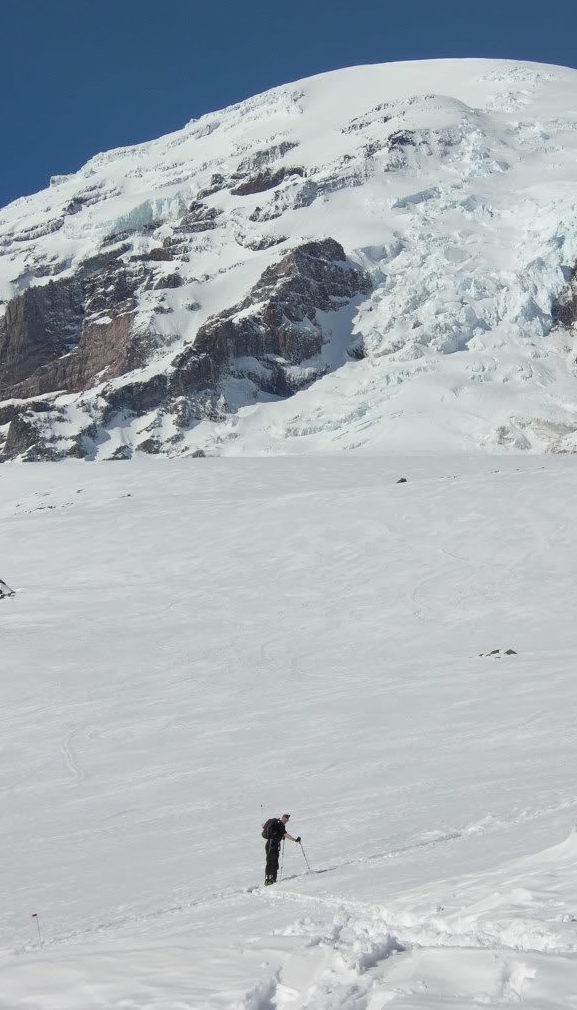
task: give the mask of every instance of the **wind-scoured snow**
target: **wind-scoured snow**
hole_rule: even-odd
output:
[[[0,1007],[4,1010],[356,1010],[500,1007],[519,1002],[539,1010],[575,1007],[577,951],[576,630],[574,506],[577,480],[571,456],[346,457],[137,461],[91,467],[79,462],[4,467],[0,514],[3,578],[15,594],[0,601],[3,671],[0,869]],[[310,875],[299,847],[286,842],[282,882],[265,890],[262,821],[287,810],[311,865]]]
[[[265,269],[296,243],[331,236],[370,274],[374,291],[357,305],[352,318],[334,319],[336,335],[345,327],[348,345],[355,339],[365,356],[332,370],[290,399],[273,402],[231,382],[229,410],[194,425],[170,452],[179,454],[198,449],[221,454],[303,453],[359,449],[403,452],[491,449],[574,451],[577,441],[577,387],[575,334],[555,330],[555,303],[573,275],[577,261],[577,71],[511,61],[445,60],[352,68],[284,86],[188,124],[183,130],[153,142],[96,156],[76,174],[56,178],[51,188],[0,210],[0,297],[6,300],[28,286],[71,272],[105,243],[128,240],[131,255],[142,254],[171,234],[179,217],[199,195],[214,217],[215,228],[191,236],[188,261],[179,265],[184,285],[164,294],[163,313],[154,317],[154,328],[166,345],[139,375],[148,376],[166,367],[210,315],[239,303]],[[125,441],[137,447],[155,422],[166,437],[174,433],[167,418],[127,418],[121,434],[112,428],[103,451],[107,456]],[[64,433],[91,422],[91,394],[62,399]],[[266,171],[275,176],[270,188],[247,194],[239,181]],[[138,307],[143,324],[149,324],[154,308],[143,294]]]

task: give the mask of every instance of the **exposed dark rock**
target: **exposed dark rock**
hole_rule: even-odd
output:
[[[81,267],[81,274],[87,277],[95,277],[98,283],[98,276],[101,271],[105,271],[117,263],[120,257],[130,251],[131,245],[126,242],[119,243],[112,249],[102,251],[84,260]],[[111,237],[118,243],[120,239],[127,233],[118,233]]]
[[[196,449],[190,454],[191,458],[204,458],[206,457],[206,453],[201,449]]]
[[[51,444],[46,442],[40,441],[28,449],[21,457],[24,462],[53,462],[58,461],[66,457],[67,453],[62,449],[57,449]]]
[[[181,431],[206,417],[219,422],[230,410],[218,386],[227,373],[250,380],[255,388],[287,398],[314,380],[328,367],[319,357],[324,338],[317,312],[339,310],[357,295],[370,292],[371,284],[367,275],[348,262],[341,246],[332,239],[306,243],[289,251],[265,272],[243,301],[206,321],[199,329],[194,343],[178,353],[167,373],[103,387],[100,400],[104,405],[97,424],[89,425],[69,443],[68,453],[78,458],[89,458],[106,435],[106,426],[119,413],[137,417],[162,407],[172,413]],[[53,404],[35,398],[57,391],[80,392],[105,379],[117,378],[142,366],[163,338],[156,334],[134,328],[136,293],[154,281],[155,286],[174,287],[184,282],[176,271],[161,278],[143,260],[124,262],[118,248],[91,258],[74,277],[32,288],[9,304],[0,331],[0,396],[29,400],[27,404],[7,404],[0,409],[0,423],[10,423],[2,458],[57,458],[62,452],[42,438],[42,427],[35,419],[38,413],[55,410]],[[142,451],[157,452],[161,441],[154,436],[139,445]],[[122,446],[112,458],[124,458],[126,448]],[[195,205],[197,214],[206,212]]]
[[[347,349],[347,354],[349,358],[359,361],[364,360],[366,356],[364,342],[362,337],[357,336]]]
[[[142,345],[145,341],[144,335],[134,335],[132,328],[134,316],[134,311],[130,310],[124,314],[119,314],[109,322],[96,322],[85,327],[77,350],[78,366],[73,371],[69,369],[70,377],[67,388],[85,389],[95,376],[102,376],[105,370],[107,378],[117,377],[142,364],[147,356]]]
[[[181,287],[184,283],[182,276],[176,272],[169,274],[160,276],[155,282],[153,286],[154,290],[171,289]]]
[[[402,477],[398,479],[396,483],[399,484],[407,483],[407,478],[403,477]]]
[[[165,245],[151,248],[148,252],[130,257],[136,261],[152,261],[156,262],[171,261],[174,256],[173,252],[170,247]]]
[[[331,238],[323,241],[307,243],[292,250],[277,263],[267,269],[246,298],[238,305],[210,319],[199,329],[194,346],[195,352],[208,354],[219,370],[234,357],[253,357],[259,359],[265,356],[275,355],[287,362],[296,364],[319,353],[323,340],[322,330],[316,319],[317,310],[330,311],[340,307],[359,293],[368,293],[371,287],[368,276],[348,264],[343,248]],[[254,313],[246,312],[254,306]]]
[[[146,453],[155,455],[160,453],[162,449],[162,444],[158,438],[151,437],[137,444],[137,449]]]
[[[209,347],[206,351],[199,351],[195,345],[186,349],[173,360],[173,370],[169,382],[171,396],[180,396],[202,388],[208,388],[214,386],[217,380],[219,366]]]
[[[105,323],[94,323],[85,327],[77,347],[71,352],[37,368],[31,376],[23,382],[12,387],[11,395],[19,397],[43,395],[57,390],[76,392],[84,390],[92,384],[96,376],[101,376],[104,370],[110,378],[121,375],[143,363],[146,356],[140,348],[144,339],[142,335],[134,336],[132,331],[133,313],[128,313]]]
[[[279,185],[287,178],[293,176],[298,176],[303,177],[305,173],[304,169],[297,167],[283,167],[276,170],[266,168],[257,174],[242,182],[231,190],[231,194],[241,196],[252,195],[272,189]]]
[[[0,581],[0,599],[7,598],[15,596],[15,591],[10,588],[1,578]]]
[[[307,176],[299,184],[276,188],[266,204],[257,206],[249,216],[249,220],[256,222],[264,222],[277,219],[288,210],[296,210],[308,207],[318,199],[338,190],[362,185],[366,178],[368,171],[366,158],[351,160],[349,156],[345,155],[330,166],[330,171],[325,171],[317,176]]]
[[[109,257],[103,254],[88,261],[80,275],[84,285],[85,295],[85,315],[89,319],[100,314],[124,314],[135,309],[135,294],[139,284],[148,276],[145,267],[136,265],[128,266],[119,260],[119,254],[110,253]]]
[[[160,406],[167,396],[169,389],[169,381],[167,375],[157,374],[147,380],[132,382],[116,388],[108,388],[103,391],[107,404],[103,416],[103,423],[107,423],[116,413],[123,412],[138,416],[148,412]]]
[[[248,367],[246,373],[262,388],[282,396],[292,395],[304,383],[286,367],[296,365],[320,353],[323,342],[323,333],[316,316],[317,310],[330,311],[342,307],[358,294],[370,292],[371,284],[368,276],[348,263],[343,249],[333,238],[322,241],[306,243],[290,251],[277,263],[267,269],[245,299],[238,305],[210,319],[199,329],[194,345],[175,360],[171,390],[175,395],[191,393],[201,388],[214,385],[226,367],[236,359],[247,358],[264,365],[264,370]]]
[[[554,324],[569,329],[577,323],[577,266],[569,283],[563,290],[554,304],[552,308],[552,315]]]
[[[13,236],[13,241],[21,243],[30,243],[48,235],[57,232],[63,227],[64,221],[64,217],[50,218],[46,217],[41,223],[36,223],[26,228],[21,228],[16,235]]]
[[[392,133],[387,139],[387,146],[390,151],[404,148],[415,145],[415,135],[414,131],[406,130],[400,130]]]
[[[75,458],[84,459],[94,451],[95,445],[98,438],[99,430],[97,424],[93,424],[85,428],[74,437],[68,451],[68,455]]]
[[[18,397],[16,387],[41,367],[63,354],[80,338],[84,312],[82,284],[75,278],[51,282],[40,286],[30,288],[8,303],[4,317],[0,319],[0,398]]]
[[[487,653],[481,653],[479,657],[490,657],[495,659],[499,659],[503,656],[509,656],[518,654],[516,650],[510,648],[506,650],[502,650],[498,648],[494,649]]]
[[[378,153],[383,150],[387,147],[386,141],[373,141],[363,146],[363,151],[366,158],[374,157]]]
[[[116,448],[110,457],[106,457],[110,460],[126,460],[132,458],[132,448],[128,445],[122,445]]]
[[[283,212],[283,209],[274,203],[262,207],[261,205],[257,205],[249,216],[250,221],[258,223],[264,223],[275,219],[281,216]]]
[[[209,207],[200,201],[196,201],[191,204],[188,212],[180,220],[178,224],[175,228],[176,233],[192,234],[212,230],[217,226],[217,220],[223,211],[213,207]]]
[[[35,424],[29,419],[21,415],[17,415],[10,423],[2,455],[2,459],[12,459],[20,455],[31,447],[37,444],[41,439],[41,433]]]
[[[37,263],[34,267],[33,272],[34,278],[52,277],[53,278],[59,275],[70,266],[70,260],[61,260],[56,257],[46,261]]]
[[[255,152],[246,159],[241,161],[235,174],[235,178],[241,178],[283,158],[288,152],[299,146],[297,142],[284,140],[279,143]]]
[[[223,395],[213,389],[206,387],[200,389],[195,392],[191,390],[188,395],[181,395],[167,404],[166,410],[172,417],[177,428],[186,429],[201,420],[210,420],[216,422],[223,421],[230,412]]]
[[[175,425],[179,428],[187,428],[198,419],[198,406],[196,401],[185,396],[179,396],[168,405],[166,411],[172,415]]]
[[[262,251],[282,243],[286,241],[286,236],[282,235],[265,235],[255,238],[237,237],[237,241],[240,245],[253,251]]]
[[[381,115],[383,110],[390,107],[388,103],[382,103],[373,108],[370,112],[360,117],[356,117],[346,126],[341,129],[342,134],[349,134],[361,131],[376,124],[384,125],[390,121],[391,115]]]
[[[300,370],[289,366],[285,360],[281,359],[276,362],[272,356],[269,360],[259,361],[254,358],[254,368],[247,361],[242,361],[241,368],[234,360],[230,366],[230,373],[240,378],[246,378],[252,381],[256,387],[265,392],[281,398],[288,398],[300,390],[305,388],[327,371],[326,366],[320,365],[315,368],[310,367]]]
[[[213,173],[209,185],[198,193],[199,200],[212,195],[222,190],[226,184],[224,176],[220,173]]]
[[[29,398],[57,391],[78,392],[104,378],[114,378],[144,364],[155,342],[156,334],[133,331],[136,290],[150,275],[143,263],[125,264],[120,257],[128,247],[120,246],[86,260],[72,278],[64,278],[31,288],[8,303],[4,317],[0,321],[0,398]]]
[[[44,413],[53,409],[53,405],[46,401],[26,401],[28,402],[15,404],[9,403],[0,406],[0,426],[5,425],[20,415]]]
[[[64,207],[64,214],[69,215],[73,215],[77,213],[82,210],[86,203],[85,199],[80,196],[76,196]]]

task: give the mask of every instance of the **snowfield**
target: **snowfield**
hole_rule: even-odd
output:
[[[577,758],[575,468],[573,456],[447,456],[391,458],[358,454],[310,458],[134,460],[131,464],[4,466],[0,499],[1,577],[16,595],[0,599],[2,645],[0,1007],[5,1010],[355,1010],[501,1007],[520,1002],[537,1010],[577,1007],[577,853],[575,773]],[[309,875],[299,847],[286,842],[282,882],[264,890],[261,822],[288,809],[314,872]]]

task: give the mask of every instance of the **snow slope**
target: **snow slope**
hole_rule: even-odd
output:
[[[574,503],[577,479],[571,456],[389,458],[354,455],[303,459],[136,460],[130,465],[43,464],[3,468],[0,519],[3,579],[17,592],[1,601],[2,643],[0,1006],[3,1010],[232,1010],[377,1010],[390,1004],[409,1010],[522,1002],[539,1010],[577,1007],[576,679]],[[286,842],[283,882],[264,890],[261,821],[287,809],[315,873],[308,874],[299,848]]]
[[[175,235],[186,208],[199,199],[214,218],[214,229],[186,236],[187,251],[179,265],[183,286],[164,292],[160,307],[154,291],[139,294],[139,324],[157,333],[158,347],[138,379],[166,371],[209,316],[237,304],[269,265],[298,243],[330,236],[342,244],[348,256],[370,274],[374,290],[353,309],[325,319],[328,374],[286,401],[261,395],[248,380],[225,381],[214,391],[220,407],[181,432],[162,408],[140,417],[115,417],[94,451],[97,458],[108,457],[121,446],[138,447],[154,432],[170,455],[198,450],[227,455],[328,452],[354,448],[406,452],[493,449],[574,451],[577,438],[575,332],[555,329],[555,305],[571,281],[577,262],[577,71],[511,61],[447,60],[351,68],[287,85],[191,123],[181,131],[154,142],[98,155],[76,174],[55,179],[51,189],[20,200],[0,211],[0,297],[6,301],[28,287],[71,275],[118,236],[130,244],[124,258],[144,256]],[[86,392],[56,400],[62,412],[52,429],[57,449],[97,417],[102,382]],[[285,175],[265,192],[236,194],[239,180],[264,170]],[[348,361],[341,350],[355,340],[365,358]],[[112,388],[136,377],[132,374],[112,381]]]

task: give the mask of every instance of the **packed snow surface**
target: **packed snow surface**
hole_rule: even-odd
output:
[[[286,401],[257,393],[249,381],[231,381],[220,390],[224,411],[178,433],[164,414],[116,420],[96,453],[105,458],[122,444],[137,446],[155,432],[176,456],[197,449],[225,455],[319,452],[363,448],[397,453],[472,449],[573,450],[577,447],[576,334],[555,330],[555,303],[573,277],[577,259],[577,71],[514,61],[445,60],[351,68],[284,86],[188,124],[183,130],[156,141],[98,155],[74,175],[55,178],[51,189],[17,201],[0,212],[0,297],[6,300],[28,287],[74,271],[86,258],[122,239],[131,245],[126,257],[142,255],[170,238],[189,205],[200,198],[215,224],[213,229],[188,236],[188,257],[179,265],[183,286],[165,292],[159,309],[151,291],[140,296],[139,322],[159,335],[159,351],[138,375],[144,378],[167,368],[210,315],[239,303],[266,268],[298,243],[329,236],[341,243],[350,258],[370,274],[374,290],[353,309],[325,320],[328,362],[325,376]],[[90,423],[99,386],[90,392],[59,400],[65,414],[55,434],[63,439]],[[234,192],[238,181],[265,171],[281,173],[272,188],[251,194]],[[364,359],[348,361],[341,349],[357,342]],[[331,342],[342,352],[331,364]]]
[[[536,1010],[577,1007],[577,853],[575,777],[577,754],[575,467],[571,456],[385,458],[351,455],[297,459],[138,460],[129,465],[69,463],[3,467],[0,504],[1,576],[16,594],[0,600],[2,643],[0,1006],[3,1010],[355,1010],[503,1007],[520,1001]],[[286,842],[282,882],[265,890],[261,822],[289,810],[291,833],[301,835],[311,874],[299,847]]]

